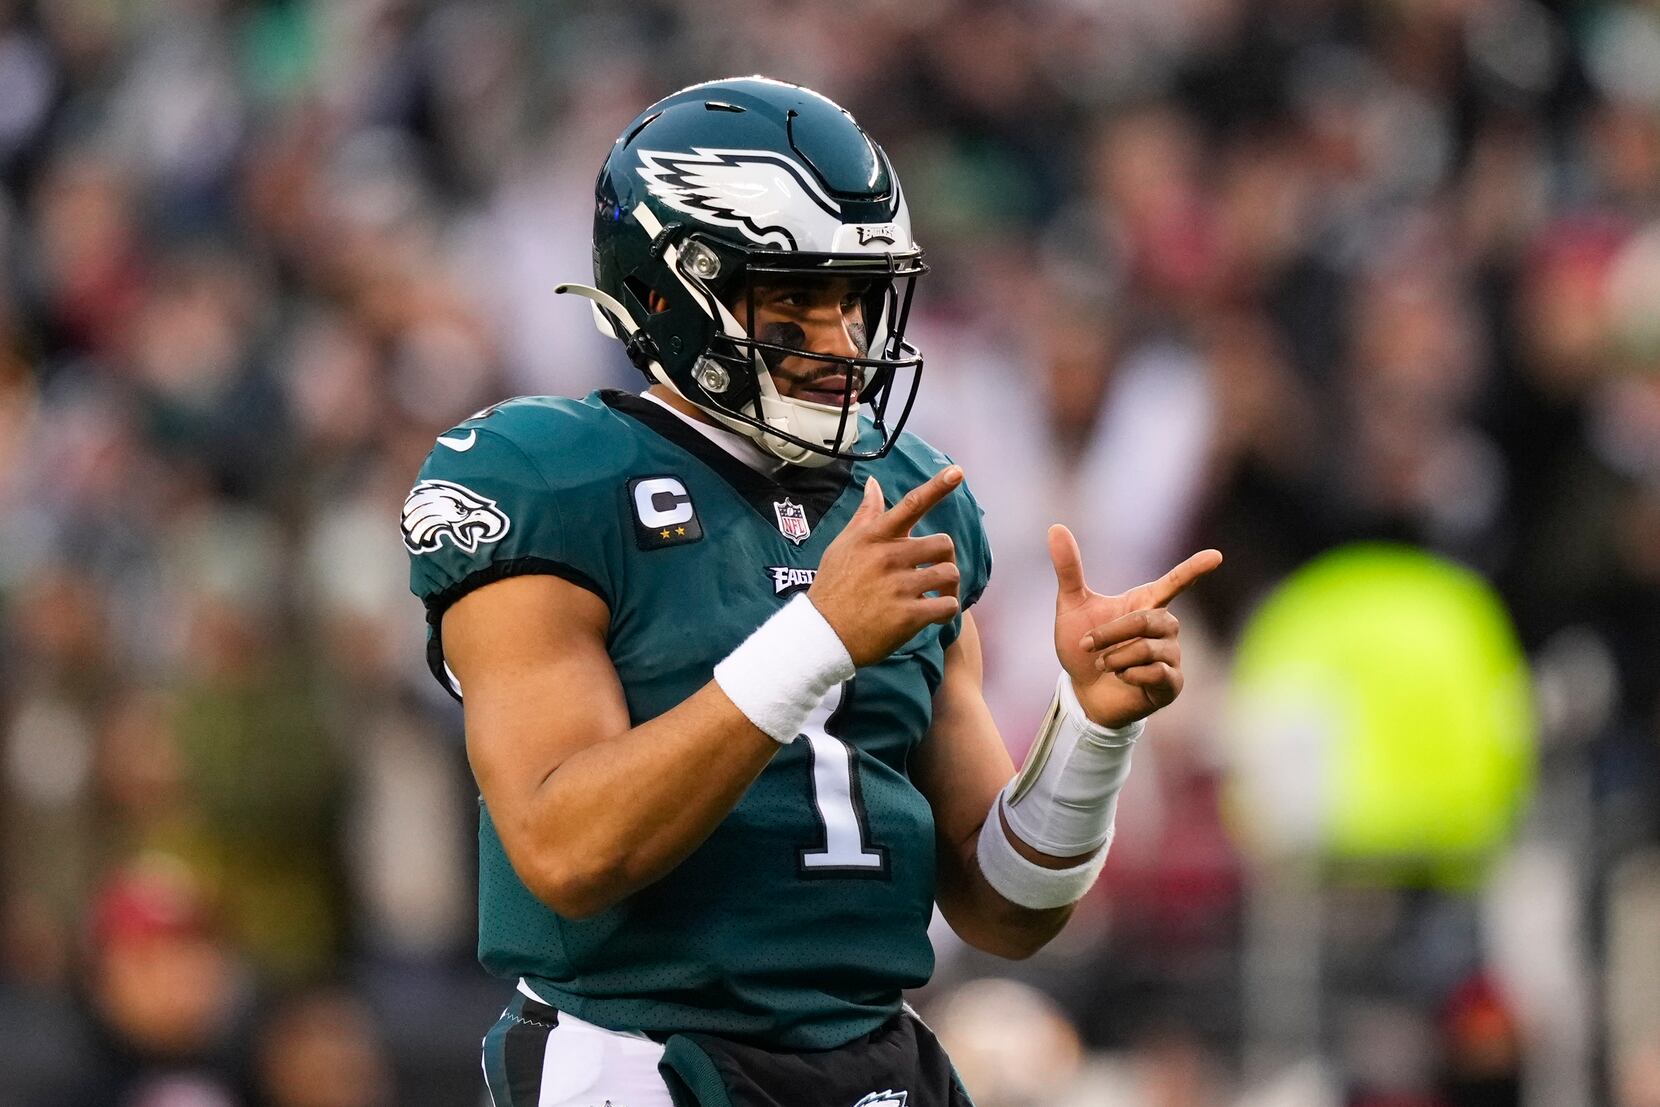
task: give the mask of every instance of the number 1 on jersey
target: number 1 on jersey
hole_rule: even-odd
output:
[[[872,843],[860,787],[856,751],[831,732],[852,682],[833,686],[809,717],[801,735],[808,741],[812,799],[824,834],[821,846],[802,849],[798,856],[803,875],[887,876],[887,848]]]

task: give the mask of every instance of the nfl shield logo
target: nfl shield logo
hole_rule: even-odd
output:
[[[775,501],[775,511],[778,527],[783,536],[798,545],[804,542],[810,535],[810,528],[803,507],[786,498],[781,502]]]

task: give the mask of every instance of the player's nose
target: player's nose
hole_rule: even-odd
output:
[[[835,317],[823,320],[816,325],[811,333],[812,343],[811,347],[815,352],[837,357],[857,357],[862,353],[854,335],[858,319],[838,312]]]

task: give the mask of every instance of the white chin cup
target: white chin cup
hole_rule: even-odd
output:
[[[842,420],[842,408],[789,398],[778,393],[770,374],[763,367],[757,370],[759,388],[755,416],[768,426],[811,443],[822,443],[827,450],[845,451],[856,443],[859,435],[859,411],[857,405],[849,412],[839,438],[836,431]],[[832,456],[809,449],[746,423],[709,406],[699,405],[723,424],[755,441],[760,448],[787,463],[807,468],[823,467],[836,459]]]
[[[779,396],[763,396],[759,400],[764,422],[811,443],[823,443],[826,449],[845,451],[856,443],[859,431],[859,412],[856,406],[848,412],[839,437],[836,432],[843,419],[843,408]],[[788,462],[806,467],[820,467],[835,459],[825,454],[818,453],[764,432],[756,432],[758,443],[765,449]]]

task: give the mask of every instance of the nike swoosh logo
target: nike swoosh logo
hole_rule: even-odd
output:
[[[435,441],[458,452],[464,452],[472,448],[476,441],[476,430],[469,430],[463,438],[457,439],[451,439],[439,436]]]

